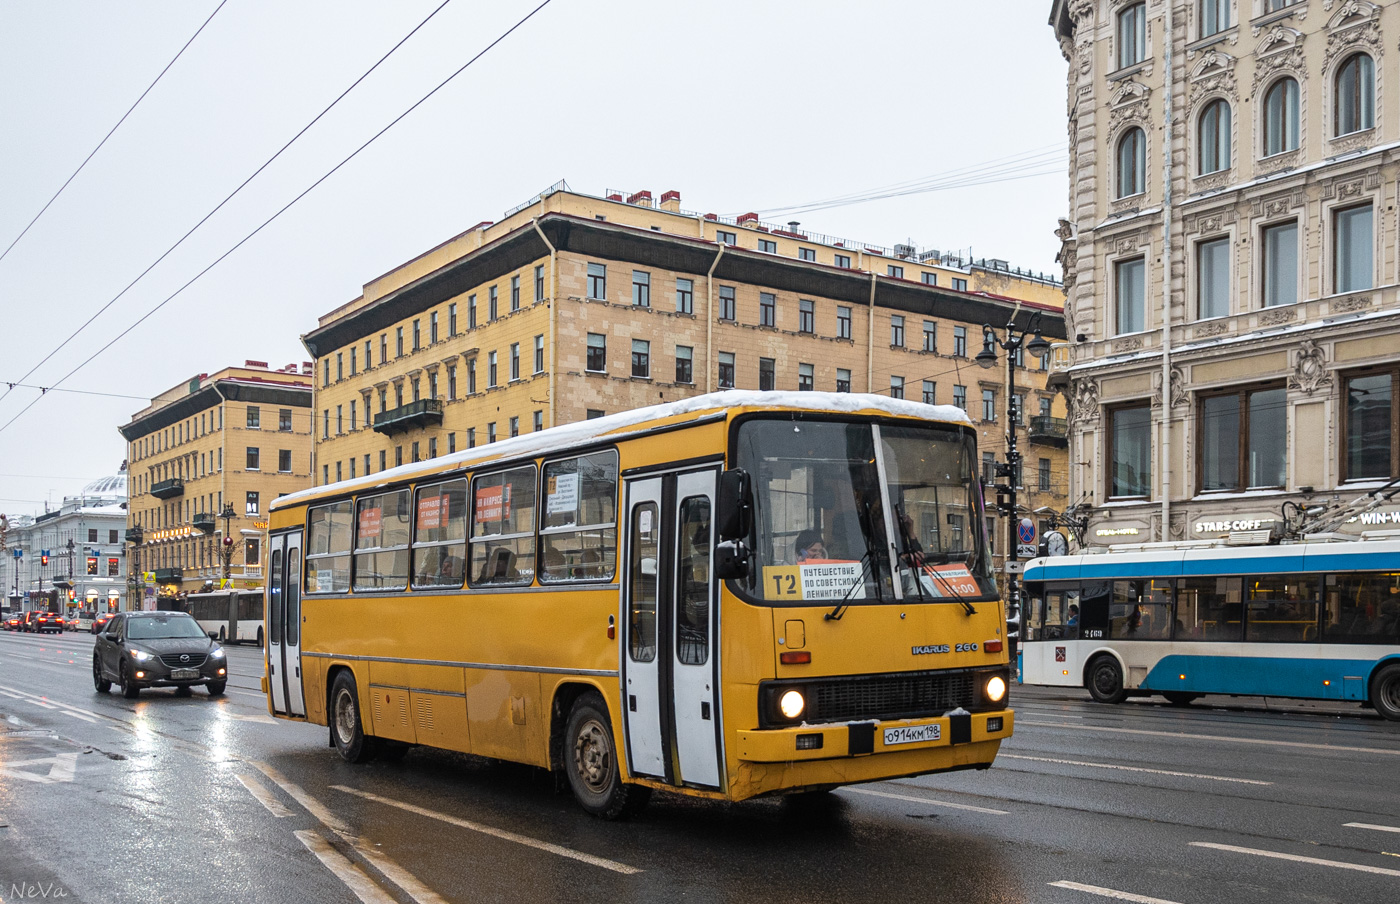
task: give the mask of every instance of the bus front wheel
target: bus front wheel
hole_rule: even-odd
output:
[[[337,674],[333,684],[331,696],[331,722],[333,739],[338,752],[343,759],[352,763],[361,763],[373,758],[372,740],[364,734],[360,717],[358,694],[353,674],[346,669]]]
[[[1370,695],[1371,702],[1379,714],[1391,721],[1400,721],[1400,664],[1391,664],[1379,670],[1371,680]]]
[[[1201,695],[1187,692],[1171,691],[1162,692],[1162,696],[1173,706],[1187,706]]]
[[[1102,655],[1089,664],[1086,686],[1094,700],[1101,703],[1112,704],[1119,704],[1128,696],[1124,686],[1122,669],[1112,656]]]
[[[622,819],[641,809],[647,801],[650,789],[640,786],[624,784],[620,776],[618,756],[609,717],[603,699],[595,693],[588,693],[579,698],[574,705],[567,723],[563,753],[563,767],[573,794],[583,809],[592,815],[607,819]]]

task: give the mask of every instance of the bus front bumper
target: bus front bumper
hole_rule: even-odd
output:
[[[737,756],[740,761],[784,763],[850,757],[874,756],[940,748],[950,748],[965,744],[1002,740],[1011,736],[1013,727],[1013,711],[1007,709],[959,716],[945,715],[936,718],[802,725],[773,729],[740,730],[737,737]]]

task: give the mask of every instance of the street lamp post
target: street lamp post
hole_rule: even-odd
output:
[[[1019,560],[1018,539],[1018,498],[1019,482],[1022,475],[1021,455],[1017,447],[1018,412],[1015,377],[1015,360],[1022,347],[1033,356],[1042,358],[1050,353],[1050,346],[1041,333],[1039,311],[1032,313],[1024,328],[1018,330],[1012,317],[1004,328],[1005,338],[1000,340],[990,324],[984,324],[984,347],[973,359],[980,367],[990,368],[997,362],[996,346],[1006,351],[1007,381],[1007,425],[1005,462],[996,464],[994,476],[1008,479],[1005,485],[995,485],[998,499],[996,508],[1007,520],[1006,580],[1008,603],[1008,631],[1009,651],[1014,664],[1018,644],[1021,618],[1020,582],[1016,573],[1016,564]],[[1026,335],[1031,334],[1032,338],[1027,342]]]
[[[231,561],[233,554],[234,546],[230,531],[230,522],[235,516],[234,508],[231,503],[226,503],[222,511],[216,516],[225,520],[220,552],[223,564],[223,580],[225,589],[229,585],[231,577]]]
[[[132,551],[128,566],[127,584],[129,588],[128,611],[139,610],[141,605],[140,594],[143,588],[141,577],[139,554],[144,538],[144,533],[140,525],[136,525],[127,531],[126,538],[132,545]]]

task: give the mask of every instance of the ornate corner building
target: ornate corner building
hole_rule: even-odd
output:
[[[1400,477],[1400,236],[1396,214],[1400,175],[1400,3],[1339,0],[1055,0],[1050,21],[1068,62],[1069,221],[1061,223],[1068,343],[1056,349],[1050,382],[1064,392],[1070,409],[1070,497],[1091,512],[1086,544],[1206,539],[1282,527],[1284,504],[1314,505],[1358,496]],[[1400,518],[1399,505],[1343,525],[1352,534]]]

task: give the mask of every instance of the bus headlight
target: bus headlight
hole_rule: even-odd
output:
[[[782,694],[779,700],[779,709],[784,717],[790,719],[797,719],[803,712],[805,708],[805,700],[801,692],[797,690],[788,690]]]
[[[993,676],[986,682],[985,689],[985,694],[987,699],[993,702],[1001,702],[1005,697],[1007,689],[1005,680],[999,676]]]

